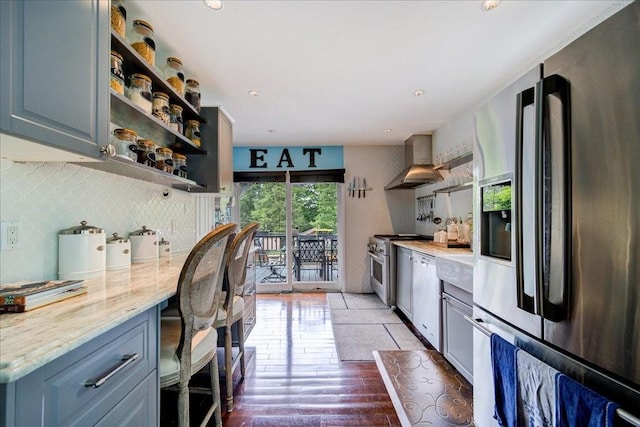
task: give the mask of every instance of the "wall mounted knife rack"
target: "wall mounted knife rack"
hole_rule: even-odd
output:
[[[355,176],[350,182],[347,188],[349,197],[356,197],[356,192],[358,198],[366,198],[366,192],[374,189],[370,187],[367,187],[366,182],[366,178],[362,177]]]

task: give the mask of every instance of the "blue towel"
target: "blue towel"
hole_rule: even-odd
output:
[[[555,380],[556,384],[556,427],[609,427],[614,425],[614,418],[618,405],[610,401],[563,374],[558,373]]]
[[[491,334],[491,355],[494,384],[495,404],[494,413],[494,417],[502,427],[517,427],[517,413],[516,409],[517,395],[517,383],[516,360],[517,347],[506,341],[497,334]]]

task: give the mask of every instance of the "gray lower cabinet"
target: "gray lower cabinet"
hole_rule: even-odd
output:
[[[396,256],[397,256],[396,265],[396,306],[406,315],[409,320],[412,320],[412,297],[413,263],[412,250],[402,247],[397,247]]]
[[[159,385],[157,369],[158,349],[157,335],[158,313],[155,307],[97,337],[78,348],[54,360],[14,382],[0,385],[0,424],[8,426],[84,426],[93,425],[116,426],[156,426],[158,422],[158,389]]]
[[[0,130],[5,133],[69,152],[94,158],[99,158],[99,143],[104,143],[108,137],[109,128],[109,73],[107,62],[109,51],[109,2],[97,0],[80,1],[0,1],[0,115]],[[11,158],[11,147],[3,146],[3,156]]]

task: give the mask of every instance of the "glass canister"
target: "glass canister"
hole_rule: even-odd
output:
[[[166,61],[165,73],[165,77],[170,85],[182,96],[184,96],[185,90],[185,80],[183,72],[182,63],[180,59],[173,57],[168,57]]]
[[[169,104],[169,119],[170,117],[169,127],[174,130],[180,134],[183,134],[183,120],[182,116],[183,108],[179,105],[173,104]]]
[[[199,114],[201,106],[201,99],[199,82],[193,79],[189,79],[186,81],[185,94],[185,98],[195,109]]]
[[[186,164],[187,158],[185,155],[178,153],[173,153],[173,174],[183,178],[187,178],[187,166]]]
[[[128,98],[150,115],[152,112],[152,103],[151,80],[148,76],[136,73],[130,76],[130,85],[128,93]]]
[[[154,142],[150,140],[146,139],[140,139],[137,144],[138,162],[150,167],[155,168],[156,166],[156,148]]]
[[[172,157],[173,153],[172,150],[166,147],[160,147],[156,149],[156,168],[165,172],[172,174],[173,172],[173,162]]]
[[[122,69],[123,57],[118,52],[112,51],[110,53],[110,68],[111,72],[110,77],[110,86],[113,90],[119,94],[124,96],[124,89],[125,85],[124,80],[124,74]]]
[[[124,6],[124,2],[121,0],[111,0],[111,10],[110,14],[111,20],[111,28],[118,34],[123,38],[125,37],[126,25],[126,10]]]
[[[112,142],[116,150],[116,156],[137,162],[137,153],[138,149],[137,140],[137,133],[130,129],[120,128],[114,130]]]
[[[185,137],[192,141],[193,144],[199,147],[201,146],[201,139],[199,126],[199,122],[195,120],[189,120],[186,122]]]
[[[131,36],[131,45],[144,59],[149,65],[154,66],[155,64],[155,52],[156,46],[154,38],[153,27],[148,22],[141,20],[133,20],[133,30]]]
[[[169,97],[166,93],[162,92],[153,92],[152,114],[164,123],[168,125],[170,121],[169,112]]]

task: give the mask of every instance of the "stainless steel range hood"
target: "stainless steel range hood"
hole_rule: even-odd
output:
[[[443,179],[439,172],[433,168],[432,159],[432,135],[413,135],[405,141],[405,160],[406,168],[384,188],[385,190],[400,189],[412,189],[418,186],[442,180]]]

